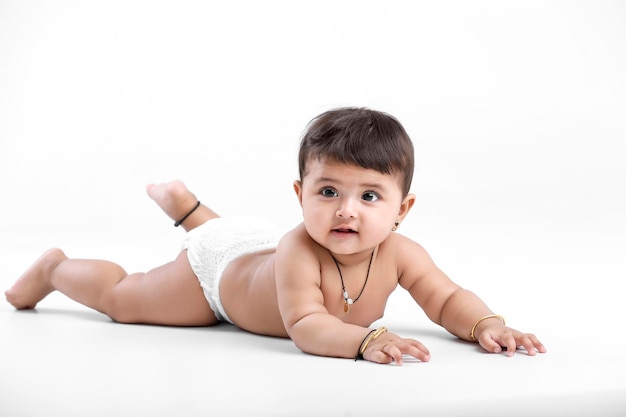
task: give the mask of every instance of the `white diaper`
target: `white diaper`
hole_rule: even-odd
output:
[[[182,249],[187,251],[187,255],[192,268],[199,280],[209,305],[220,321],[232,322],[226,313],[221,302],[219,291],[219,283],[223,272],[230,262],[240,256],[269,249],[276,247],[281,236],[276,227],[265,220],[257,217],[247,216],[238,216],[226,218],[214,218],[188,232],[182,245]]]

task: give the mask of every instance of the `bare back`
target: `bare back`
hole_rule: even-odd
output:
[[[288,337],[282,321],[278,308],[274,269],[275,249],[244,255],[232,261],[224,271],[220,283],[220,296],[226,312],[235,325],[250,332],[272,336]]]

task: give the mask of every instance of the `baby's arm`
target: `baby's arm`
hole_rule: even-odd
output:
[[[347,323],[332,315],[324,305],[324,299],[321,289],[320,262],[314,250],[296,233],[289,233],[277,247],[275,268],[279,306],[287,332],[298,348],[307,353],[324,356],[348,358],[355,358],[358,354],[362,344],[371,332],[369,328]],[[362,355],[366,359],[382,363],[396,362],[401,365],[403,353],[425,361],[429,360],[429,351],[420,343],[411,339],[403,339],[387,331],[376,338],[375,342],[385,341],[384,352],[369,347],[375,345],[374,341],[368,344],[368,349]]]
[[[467,290],[460,289],[450,295],[441,308],[440,319],[440,324],[451,333],[465,340],[477,342],[487,351],[499,354],[504,346],[507,350],[507,356],[513,356],[518,346],[523,347],[531,357],[538,352],[545,353],[546,349],[533,334],[521,332],[506,326],[504,318],[493,313],[479,297]]]
[[[370,330],[358,326],[346,324],[330,314],[324,305],[323,295],[320,289],[320,263],[310,249],[301,243],[293,232],[284,237],[277,248],[275,268],[278,300],[281,313],[287,332],[298,348],[308,353],[325,356],[346,357],[354,357],[359,347],[359,343]]]
[[[509,356],[513,355],[517,347],[521,346],[531,355],[535,355],[537,351],[544,353],[546,349],[533,334],[521,332],[506,326],[503,318],[495,314],[480,298],[470,291],[464,289],[454,283],[437,267],[424,249],[414,242],[408,241],[401,249],[403,260],[400,284],[406,288],[432,321],[442,326],[449,332],[462,339],[478,343],[488,352],[499,353],[505,347]]]

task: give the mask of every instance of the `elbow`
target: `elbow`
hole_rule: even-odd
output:
[[[307,325],[306,324],[307,320],[306,319],[309,315],[305,316],[291,319],[287,318],[284,322],[285,328],[287,333],[289,337],[298,348],[306,353],[306,344],[304,341],[306,333],[307,335],[306,329]]]
[[[442,302],[437,314],[431,320],[437,324],[445,327],[444,322],[446,318],[446,312],[450,307],[453,303],[454,299],[460,294],[468,291],[460,287],[458,287],[447,295]]]

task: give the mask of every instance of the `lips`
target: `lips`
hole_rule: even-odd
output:
[[[357,233],[357,231],[351,228],[347,227],[339,227],[334,229],[331,231],[338,233],[344,233],[346,234]]]

